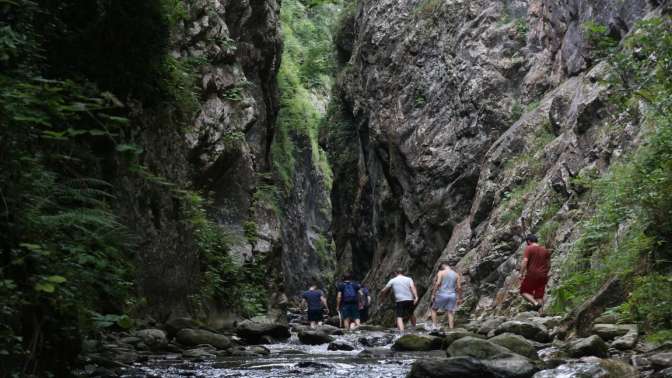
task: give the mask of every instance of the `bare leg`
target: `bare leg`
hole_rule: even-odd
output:
[[[322,323],[321,321],[317,323],[318,326],[322,326],[323,325],[323,321]]]
[[[543,315],[544,311],[543,313],[544,298],[543,297],[538,299],[537,298],[537,302],[540,307],[538,311],[540,316]]]
[[[355,328],[358,328],[361,324],[361,323],[360,319],[355,319]]]
[[[437,318],[438,314],[437,315],[437,310],[433,309],[431,310],[431,314],[432,324],[433,328],[437,328],[438,326],[437,322]]]
[[[524,299],[525,299],[530,303],[536,306],[537,305],[539,304],[537,302],[531,294],[527,293],[523,293],[522,295]]]
[[[314,329],[315,327],[316,329],[316,323],[315,321],[311,321],[310,324],[310,328]]]
[[[416,319],[415,315],[411,315],[410,317],[410,321],[413,327],[417,326],[416,325]]]
[[[454,327],[454,312],[450,311],[447,311],[447,315],[449,327],[451,329],[455,328]]]
[[[346,319],[344,319],[344,328],[345,330],[349,330],[350,328],[350,319],[348,318]]]
[[[404,322],[403,318],[399,317],[397,317],[396,320],[398,329],[403,332],[404,330]]]

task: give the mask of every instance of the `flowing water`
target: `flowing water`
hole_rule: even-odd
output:
[[[342,336],[334,336],[337,341],[347,341],[356,348],[352,351],[329,351],[326,344],[315,346],[301,344],[295,334],[285,343],[263,345],[271,352],[265,356],[228,356],[191,360],[185,359],[179,354],[172,354],[150,356],[148,360],[129,369],[121,376],[126,378],[155,377],[175,378],[180,377],[254,377],[258,378],[283,377],[356,377],[360,378],[377,377],[405,377],[414,361],[419,358],[433,356],[445,356],[445,352],[439,351],[433,352],[401,353],[390,350],[393,340],[398,337],[380,332],[355,331]],[[362,337],[377,337],[385,336],[387,344],[368,349],[359,342]],[[362,353],[366,348],[373,353]]]

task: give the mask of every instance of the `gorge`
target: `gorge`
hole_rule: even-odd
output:
[[[0,1],[0,169],[2,255],[0,265],[0,376],[67,376],[92,364],[126,376],[134,363],[169,375],[146,361],[119,357],[133,353],[121,348],[107,358],[105,345],[128,344],[133,336],[151,352],[187,353],[175,346],[221,343],[236,359],[221,368],[244,369],[243,355],[269,356],[286,346],[249,348],[288,336],[281,329],[299,321],[300,293],[313,283],[324,289],[333,308],[337,281],[349,271],[374,292],[371,333],[394,325],[390,304],[376,296],[399,267],[415,280],[421,299],[414,313],[421,318],[429,311],[431,280],[442,261],[464,274],[465,300],[458,313],[466,337],[492,337],[505,320],[541,323],[550,340],[532,340],[552,349],[551,336],[588,337],[575,322],[580,307],[605,288],[619,287],[593,317],[613,317],[638,329],[640,343],[630,354],[651,357],[672,340],[671,236],[672,232],[672,3],[664,0],[330,0],[249,0]],[[537,234],[553,255],[543,319],[528,313],[519,293],[519,265],[527,233]],[[415,356],[386,354],[365,365],[369,376],[426,376]],[[226,336],[190,345],[179,332],[191,328]],[[351,372],[337,363],[325,371],[315,364],[316,376],[347,376]],[[668,362],[636,367],[643,376],[661,376]],[[342,341],[364,348],[370,335],[345,335]],[[298,363],[283,353],[281,361],[289,377]],[[440,356],[461,356],[440,338]],[[526,370],[520,377],[557,368],[551,363]],[[250,338],[259,324],[281,327]],[[292,342],[298,343],[304,328],[292,326]],[[377,333],[388,349],[399,342]],[[216,352],[199,348],[206,360]],[[344,357],[343,365],[360,363]],[[320,348],[302,352],[325,354]]]

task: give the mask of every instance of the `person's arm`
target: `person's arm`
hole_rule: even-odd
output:
[[[436,279],[432,287],[431,300],[433,302],[435,298],[436,294],[442,278],[441,272],[438,272],[436,278]]]
[[[527,270],[528,258],[529,253],[527,247],[524,252],[523,259],[521,264],[520,273],[521,277],[524,278],[526,274]]]
[[[457,302],[460,303],[462,302],[462,277],[460,273],[458,271],[457,273],[457,283],[456,287],[457,297]]]
[[[418,296],[416,287],[413,280],[412,282],[411,280],[411,290],[414,297],[414,301],[413,299],[414,305],[417,304],[418,300]]]
[[[340,309],[341,297],[341,292],[340,290],[337,294],[336,301],[336,308],[339,309]]]
[[[327,301],[324,295],[321,295],[320,299],[325,309],[326,313],[329,313],[329,310]]]
[[[389,280],[385,287],[381,290],[379,296],[379,300],[382,301],[386,296],[390,289],[391,285],[390,281]]]

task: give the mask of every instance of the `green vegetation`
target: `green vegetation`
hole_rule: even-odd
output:
[[[672,20],[667,16],[663,19],[653,19],[640,22],[618,51],[605,34],[606,29],[599,28],[605,39],[594,45],[603,48],[601,52],[614,67],[608,80],[612,87],[611,97],[615,105],[628,114],[639,114],[639,103],[643,101],[647,109],[641,114],[644,142],[626,158],[612,165],[604,176],[593,180],[582,178],[580,184],[590,188],[586,201],[597,210],[581,224],[582,237],[574,244],[561,285],[553,294],[553,303],[556,312],[561,312],[590,296],[610,276],[620,276],[627,282],[630,294],[619,310],[629,320],[640,322],[657,340],[672,337],[672,275],[672,176]]]
[[[504,211],[500,217],[501,221],[506,223],[514,221],[520,217],[525,205],[525,196],[529,193],[536,187],[537,182],[534,180],[528,180],[516,187],[509,192],[508,191],[503,194],[504,198],[500,206],[504,208]]]
[[[324,115],[318,109],[328,101],[336,68],[336,59],[332,39],[332,32],[337,17],[333,17],[333,4],[319,4],[312,2],[310,8],[298,0],[284,1],[281,11],[281,18],[283,27],[284,47],[282,62],[278,78],[281,96],[280,101],[281,106],[278,116],[276,133],[272,147],[272,158],[275,169],[287,192],[291,187],[296,164],[302,148],[310,148],[313,164],[321,173],[328,190],[332,185],[332,173],[325,153],[318,143],[321,121]],[[308,146],[299,147],[301,138],[308,139]]]
[[[266,283],[266,261],[257,259],[253,262],[246,262],[241,266],[234,263],[229,253],[230,246],[233,242],[232,238],[222,230],[220,226],[208,218],[206,211],[207,203],[199,194],[184,190],[183,194],[190,216],[189,221],[193,227],[198,248],[201,274],[201,291],[193,298],[194,306],[204,312],[207,304],[213,302],[234,310],[244,316],[254,316],[265,311],[267,294]],[[246,222],[244,225],[246,237],[250,240],[257,237],[257,231],[255,222]]]

